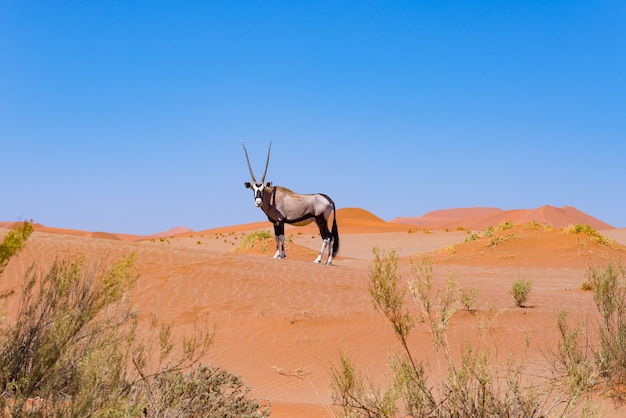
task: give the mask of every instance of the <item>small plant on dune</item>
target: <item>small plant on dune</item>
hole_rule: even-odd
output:
[[[513,283],[510,292],[514,299],[517,307],[525,307],[525,304],[532,289],[532,281],[529,279],[524,279],[520,277],[515,281]]]
[[[525,230],[526,229],[542,229],[543,227],[543,225],[542,225],[535,220],[532,220],[528,222],[524,225]]]
[[[441,249],[442,250],[452,255],[456,254],[457,251],[460,244],[461,243],[453,243]]]
[[[475,309],[476,299],[479,293],[477,289],[473,289],[467,290],[461,289],[459,297],[461,304],[466,311],[474,311]]]
[[[496,247],[500,244],[506,241],[516,240],[517,236],[514,234],[509,234],[503,237],[497,236],[491,236],[488,243],[485,247],[485,248]]]
[[[478,234],[476,233],[472,233],[467,237],[466,238],[464,242],[470,242],[478,240],[480,238]]]
[[[272,236],[269,230],[263,230],[261,231],[257,231],[247,234],[240,245],[240,248],[253,248],[258,242],[262,243],[272,238]]]
[[[506,221],[499,224],[498,229],[498,230],[502,231],[503,230],[507,230],[513,228],[514,224],[512,222]]]
[[[589,281],[585,280],[585,282],[584,280],[581,286],[581,289],[585,291],[592,291],[593,289],[593,284]]]
[[[486,244],[486,248],[494,247],[494,248],[499,244],[503,242],[503,238],[496,236],[491,236],[487,245]]]
[[[595,243],[602,246],[612,246],[612,241],[607,238],[603,235],[587,224],[577,224],[569,227],[567,231],[573,234],[583,234],[589,236],[592,240]]]
[[[596,230],[589,225],[587,224],[577,224],[569,227],[569,232],[574,234],[578,234],[583,233],[589,235],[594,235],[597,233]]]

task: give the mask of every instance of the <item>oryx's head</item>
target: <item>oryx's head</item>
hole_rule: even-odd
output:
[[[270,154],[271,146],[271,141],[269,146],[266,164],[264,172],[260,182],[256,181],[253,171],[251,167],[247,151],[242,141],[242,143],[246,157],[246,158],[252,181],[252,183],[248,182],[244,183],[245,187],[253,190],[255,199],[255,204],[257,207],[261,207],[263,199],[263,195],[265,187],[271,187],[272,182],[265,183],[265,178],[267,171],[269,163]]]

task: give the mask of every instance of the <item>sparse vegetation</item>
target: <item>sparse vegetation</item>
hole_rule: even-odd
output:
[[[573,234],[583,234],[591,238],[593,242],[599,245],[604,246],[611,246],[613,242],[601,234],[589,225],[585,224],[577,224],[569,227],[567,231]]]
[[[506,241],[509,241],[518,239],[516,235],[514,234],[509,234],[505,236],[504,237],[495,235],[491,236],[488,243],[485,248],[496,247],[500,244]]]
[[[531,220],[531,221],[525,224],[524,227],[526,229],[543,229],[545,228],[544,225],[543,225],[539,223],[535,220]]]
[[[476,233],[470,233],[472,234],[467,237],[466,238],[464,242],[470,242],[478,240],[480,238],[478,234]]]
[[[273,236],[269,230],[263,230],[261,231],[257,231],[247,234],[240,245],[241,248],[253,248],[257,242],[263,242],[272,238]]]
[[[514,299],[517,307],[525,307],[525,304],[532,289],[532,281],[529,279],[524,279],[520,277],[513,282],[510,292]]]
[[[626,382],[626,273],[622,262],[610,263],[603,268],[590,266],[586,274],[592,290],[595,304],[599,314],[599,318],[595,330],[589,330],[588,324],[582,324],[572,327],[567,322],[567,310],[560,313],[558,323],[561,338],[555,357],[556,370],[567,378],[570,390],[575,396],[594,389],[601,383],[606,395],[616,398],[619,403],[623,403],[624,397],[623,387]]]
[[[514,224],[512,222],[506,221],[499,224],[498,229],[499,230],[501,231],[506,230],[513,228]]]
[[[238,377],[222,369],[199,365],[199,361],[209,348],[213,337],[213,328],[195,332],[184,340],[180,348],[174,344],[171,325],[159,325],[155,318],[150,329],[158,331],[146,340],[138,339],[138,313],[131,304],[130,293],[138,277],[133,272],[134,255],[129,255],[114,263],[90,263],[81,258],[77,260],[56,260],[47,273],[39,273],[33,265],[25,274],[19,309],[15,316],[6,319],[0,333],[0,408],[4,416],[21,417],[158,417],[167,416],[210,417],[239,416],[260,417],[269,416],[269,411],[247,397],[248,391]],[[31,225],[25,224],[8,234],[0,248],[0,265],[4,266],[23,247],[32,229]]]
[[[558,344],[554,368],[558,375],[565,376],[566,387],[573,397],[578,397],[583,393],[595,387],[598,382],[600,377],[594,364],[591,345],[587,335],[583,334],[583,328],[580,324],[572,329],[567,322],[568,312],[564,309],[559,312],[557,323],[560,336],[561,339]]]
[[[461,289],[459,297],[461,303],[464,309],[468,311],[474,311],[475,309],[476,299],[479,293],[477,289],[473,289],[467,290]]]
[[[331,368],[331,388],[334,402],[342,407],[346,417],[386,417],[399,416],[422,417],[463,417],[486,416],[531,417],[546,416],[555,405],[549,406],[536,390],[524,385],[522,377],[524,362],[517,363],[509,362],[504,376],[499,372],[492,355],[487,350],[475,350],[470,344],[466,344],[460,365],[455,362],[451,353],[447,337],[447,330],[454,313],[468,304],[462,301],[462,292],[455,277],[449,278],[444,289],[435,290],[433,285],[432,262],[427,258],[411,265],[412,276],[407,287],[402,286],[397,270],[397,257],[394,251],[382,254],[375,248],[373,265],[370,275],[370,291],[375,307],[389,322],[402,347],[402,353],[391,356],[390,367],[393,372],[392,382],[386,387],[378,387],[355,368],[348,355],[342,356],[340,366]],[[437,353],[442,353],[447,372],[443,381],[433,385],[426,374],[427,366],[416,359],[407,343],[410,334],[421,319],[427,323],[433,339],[433,347]],[[422,315],[415,316],[405,305],[407,290],[421,309]]]
[[[609,263],[604,269],[592,267],[587,270],[587,276],[593,287],[594,302],[600,314],[600,322],[598,327],[599,347],[595,357],[601,374],[613,387],[626,384],[626,272],[621,261],[615,264]]]
[[[0,274],[3,272],[10,259],[23,249],[27,240],[34,230],[33,226],[31,222],[24,222],[8,232],[0,246]]]

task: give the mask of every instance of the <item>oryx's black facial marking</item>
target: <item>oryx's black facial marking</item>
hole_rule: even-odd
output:
[[[335,203],[329,197],[323,194],[297,194],[286,188],[279,186],[273,186],[271,182],[264,183],[269,163],[271,145],[270,141],[265,169],[260,182],[256,181],[245,146],[243,146],[252,182],[244,182],[245,187],[253,191],[256,206],[261,208],[267,216],[269,221],[273,223],[276,241],[276,253],[274,257],[285,258],[284,241],[284,223],[301,225],[315,221],[318,227],[323,241],[321,250],[315,262],[319,263],[328,244],[330,244],[326,264],[331,264],[333,256],[337,255],[339,248],[339,238],[336,217]],[[333,214],[332,231],[328,227],[328,223],[331,213]]]

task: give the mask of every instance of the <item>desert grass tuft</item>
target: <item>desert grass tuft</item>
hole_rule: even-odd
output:
[[[525,279],[521,277],[517,277],[519,278],[513,282],[510,292],[514,299],[517,307],[524,307],[527,300],[532,289],[532,281],[529,279]]]

